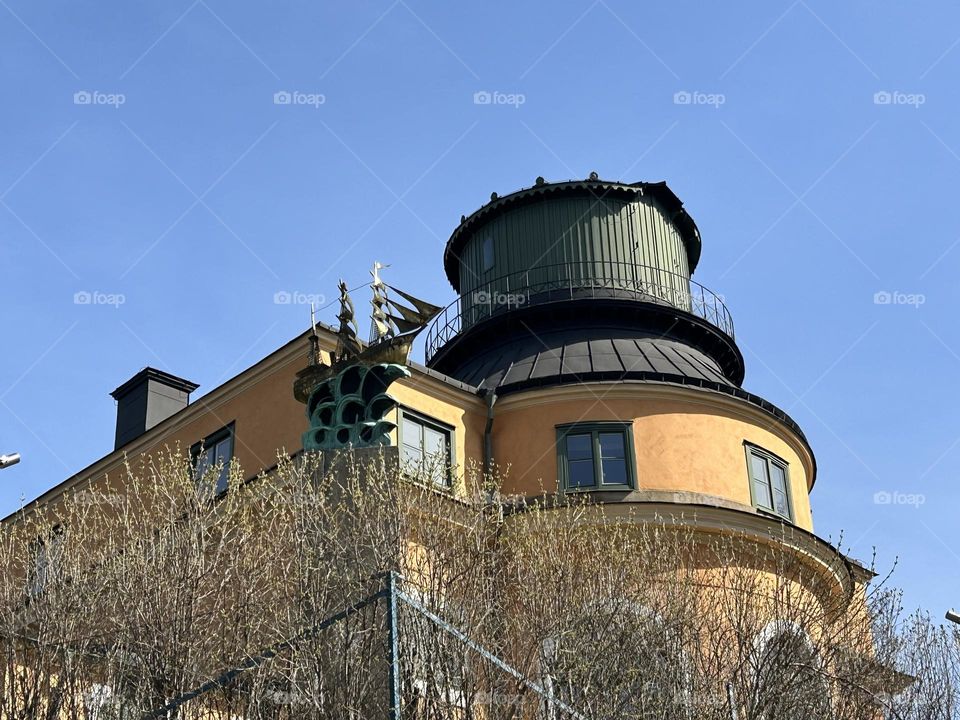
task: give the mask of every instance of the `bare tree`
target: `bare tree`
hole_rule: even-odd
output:
[[[5,525],[0,536],[0,683],[0,716],[14,718],[387,718],[395,679],[404,718],[546,718],[729,719],[734,709],[742,719],[950,718],[956,716],[958,637],[921,615],[904,617],[896,594],[879,587],[843,596],[798,552],[787,528],[780,542],[762,542],[735,532],[705,532],[693,517],[615,517],[585,498],[549,497],[510,499],[497,495],[497,478],[469,477],[477,496],[458,500],[437,488],[428,467],[419,476],[400,469],[396,452],[385,450],[281,458],[276,470],[244,485],[239,467],[230,467],[230,491],[214,499],[208,482],[176,451],[90,483]]]

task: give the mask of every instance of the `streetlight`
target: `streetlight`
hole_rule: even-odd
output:
[[[960,613],[958,613],[952,609],[945,614],[946,619],[956,624],[960,624]]]
[[[20,453],[12,453],[10,454],[4,454],[0,455],[0,469],[4,469],[16,464],[20,462]]]

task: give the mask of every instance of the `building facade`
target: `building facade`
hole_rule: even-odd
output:
[[[461,221],[446,244],[442,266],[458,297],[425,328],[425,363],[408,362],[409,374],[388,387],[397,407],[390,409],[391,437],[404,467],[432,467],[428,480],[457,501],[480,501],[482,479],[497,476],[500,496],[514,505],[542,498],[586,497],[608,517],[634,523],[667,518],[710,536],[733,532],[761,547],[776,546],[794,552],[825,601],[849,608],[861,601],[871,573],[815,534],[809,497],[817,478],[816,458],[802,430],[782,409],[742,387],[745,370],[731,315],[721,297],[692,279],[702,251],[696,224],[667,184],[606,182],[592,175],[588,180],[537,184],[492,200]],[[308,420],[291,390],[310,353],[313,332],[322,359],[329,361],[339,342],[335,328],[324,326],[303,333],[227,382],[190,403],[196,384],[157,369],[145,368],[114,391],[118,412],[115,450],[36,499],[27,508],[49,502],[72,487],[119,473],[125,460],[176,447],[208,464],[237,460],[249,480],[276,465],[279,457],[300,454]],[[218,492],[230,492],[225,471],[217,481]],[[510,521],[523,528],[520,512]]]

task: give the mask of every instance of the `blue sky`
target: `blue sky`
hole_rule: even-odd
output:
[[[624,2],[446,3],[417,0],[258,4],[207,0],[143,3],[0,0],[0,149],[0,242],[3,351],[0,355],[0,451],[20,451],[24,462],[0,475],[0,512],[5,513],[111,450],[116,412],[108,393],[147,363],[194,380],[206,392],[299,333],[308,318],[304,305],[274,303],[276,292],[334,296],[337,278],[360,285],[374,259],[391,264],[387,279],[443,305],[454,299],[440,265],[443,244],[460,219],[490,198],[532,184],[535,177],[668,181],[699,224],[705,246],[696,279],[726,297],[748,367],[745,387],[785,408],[805,429],[819,460],[819,479],[812,496],[817,531],[867,560],[876,546],[882,568],[900,558],[896,576],[910,606],[923,605],[937,615],[960,600],[957,545],[960,360],[960,219],[953,207],[960,174],[960,9],[949,3],[902,4],[797,2],[725,4]],[[478,92],[501,93],[502,103],[476,104]],[[296,93],[288,105],[273,102],[279,92]]]

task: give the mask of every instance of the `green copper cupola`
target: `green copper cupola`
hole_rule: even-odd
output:
[[[506,391],[515,386],[569,382],[577,378],[627,379],[639,372],[700,377],[705,381],[739,385],[743,378],[743,359],[735,343],[732,317],[719,296],[690,279],[700,258],[701,238],[695,223],[666,182],[605,182],[592,173],[588,180],[548,183],[539,178],[534,186],[503,196],[491,195],[491,201],[469,216],[464,216],[447,243],[444,255],[445,274],[460,297],[427,330],[427,365],[465,381]]]

